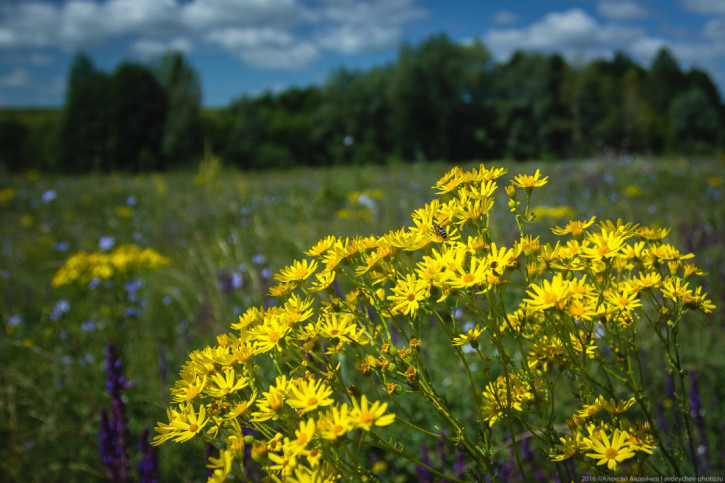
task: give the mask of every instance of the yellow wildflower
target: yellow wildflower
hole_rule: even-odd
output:
[[[585,437],[584,441],[590,445],[591,453],[586,453],[586,456],[599,460],[596,465],[602,465],[606,464],[610,470],[616,470],[619,462],[634,457],[634,453],[628,441],[628,434],[615,428],[611,441],[604,430],[599,430],[600,440],[596,438],[590,439]]]

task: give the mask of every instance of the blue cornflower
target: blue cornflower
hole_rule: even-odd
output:
[[[55,305],[51,311],[50,316],[51,320],[56,321],[65,313],[69,311],[70,305],[68,301],[64,299],[60,299]]]
[[[111,236],[104,236],[100,238],[99,243],[99,249],[102,251],[106,251],[110,250],[114,247],[115,243],[115,238]]]
[[[57,194],[55,190],[47,190],[42,194],[41,199],[44,203],[48,203],[56,198]]]

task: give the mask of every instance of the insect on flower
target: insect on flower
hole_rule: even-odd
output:
[[[438,236],[445,240],[448,236],[447,232],[446,227],[443,226],[438,224],[434,224],[434,229],[436,232]]]

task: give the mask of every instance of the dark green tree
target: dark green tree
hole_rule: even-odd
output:
[[[663,47],[659,50],[652,63],[649,73],[648,91],[651,104],[657,114],[665,117],[671,101],[679,94],[683,92],[687,89],[686,77],[681,70],[675,57],[671,54],[669,50]]]
[[[635,65],[626,72],[620,82],[622,99],[621,111],[621,138],[618,147],[626,152],[641,153],[653,150],[662,142],[658,137],[658,124],[655,112],[647,101],[646,96],[646,71],[640,67]]]
[[[313,114],[313,138],[323,145],[330,164],[361,163],[382,163],[392,150],[391,134],[388,126],[390,109],[385,93],[390,81],[391,69],[387,66],[372,69],[366,72],[352,71],[342,68],[330,73],[321,93],[322,101]]]
[[[671,103],[669,114],[669,150],[679,153],[694,154],[710,154],[714,152],[720,127],[717,105],[713,105],[707,95],[701,89],[693,88],[677,96]]]
[[[483,150],[479,143],[481,124],[487,122],[482,116],[476,117],[482,112],[473,100],[478,99],[485,88],[482,84],[491,65],[491,55],[481,43],[475,43],[469,46],[453,42],[444,33],[430,37],[417,46],[406,44],[400,49],[398,61],[393,73],[388,91],[388,101],[391,107],[390,126],[395,145],[401,156],[408,159],[444,159],[454,161],[474,157]]]
[[[518,160],[557,156],[562,156],[568,153],[570,148],[569,142],[571,125],[569,111],[562,92],[564,80],[567,74],[567,66],[563,59],[557,55],[547,57],[536,53],[527,53],[519,51],[514,54],[507,63],[496,67],[493,74],[497,111],[497,118],[504,143],[503,150],[506,155]]]
[[[153,62],[153,70],[167,97],[167,112],[160,152],[170,165],[179,164],[187,162],[200,156],[203,148],[201,114],[202,96],[201,84],[197,72],[184,56],[182,52],[176,51],[169,51]]]
[[[107,75],[97,70],[92,61],[85,53],[78,53],[74,58],[71,64],[68,81],[66,100],[59,131],[59,156],[61,169],[73,171],[86,171],[103,169],[111,158],[110,144],[112,128],[112,117],[110,101],[111,82]]]
[[[112,78],[112,108],[113,120],[112,139],[113,153],[112,162],[107,168],[113,170],[134,171],[146,171],[165,168],[162,146],[167,109],[167,97],[162,87],[149,69],[142,65],[130,63],[122,63],[115,71]]]
[[[230,116],[233,120],[230,127],[226,147],[223,152],[224,158],[240,168],[253,168],[259,142],[264,138],[263,128],[260,117],[260,107],[258,103],[253,97],[246,95],[233,102],[229,109]]]
[[[5,171],[16,173],[28,168],[28,160],[26,154],[26,142],[28,138],[29,130],[27,126],[21,121],[16,119],[2,119],[0,122],[0,172]]]

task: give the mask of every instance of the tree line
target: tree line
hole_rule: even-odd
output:
[[[57,131],[56,167],[64,171],[161,170],[198,160],[205,144],[227,163],[246,169],[277,168],[286,166],[392,162],[402,160],[545,159],[588,157],[604,150],[634,153],[708,154],[725,147],[725,106],[715,85],[704,70],[682,70],[673,54],[663,47],[647,68],[638,64],[624,53],[582,64],[569,63],[560,55],[518,51],[505,62],[497,62],[482,42],[460,44],[439,33],[416,45],[402,44],[396,61],[364,71],[341,68],[330,73],[324,83],[253,96],[245,94],[223,109],[201,110],[201,87],[198,74],[180,52],[170,52],[148,65],[121,63],[111,75],[97,70],[87,55],[77,55],[70,69],[66,100]],[[18,144],[18,127],[0,121],[0,153],[7,152],[8,139]]]

